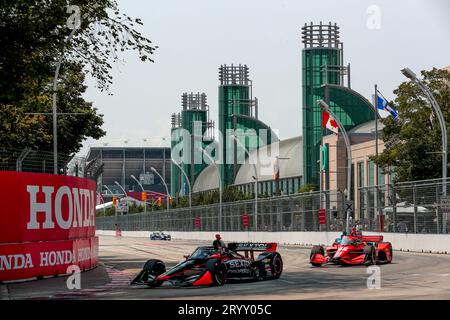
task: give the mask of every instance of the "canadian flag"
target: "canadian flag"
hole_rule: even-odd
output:
[[[338,133],[338,126],[336,121],[330,116],[328,112],[324,111],[322,111],[322,125],[323,127],[328,129],[337,135]]]

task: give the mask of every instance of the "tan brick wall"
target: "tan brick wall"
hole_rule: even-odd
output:
[[[359,219],[359,206],[360,202],[358,188],[368,185],[368,164],[370,160],[369,157],[375,154],[375,139],[368,134],[361,135],[355,135],[350,137],[351,142],[352,162],[354,166],[354,173],[353,180],[355,184],[354,189],[354,197],[355,201],[354,205],[355,211],[355,217]],[[339,135],[339,142],[336,135],[328,135],[323,138],[323,143],[328,143],[330,147],[329,150],[329,172],[330,190],[345,190],[346,186],[347,169],[346,148],[343,140]],[[357,164],[361,162],[363,163],[364,173],[364,185],[358,185],[358,177],[359,173]],[[382,140],[378,139],[378,149],[380,154],[384,149],[384,144]],[[390,178],[385,174],[385,181],[379,181],[379,184],[388,183]],[[322,178],[322,184],[325,189],[325,176],[323,173]],[[373,175],[376,176],[376,170]]]

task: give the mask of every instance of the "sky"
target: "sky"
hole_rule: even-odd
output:
[[[350,63],[352,88],[370,100],[375,82],[383,95],[389,99],[394,99],[393,90],[405,79],[399,70],[406,66],[416,72],[434,67],[442,68],[450,65],[450,43],[449,39],[450,23],[450,0],[388,0],[384,1],[366,0],[315,1],[283,0],[118,0],[119,8],[131,17],[141,18],[144,24],[139,30],[159,47],[153,56],[155,63],[142,63],[134,52],[121,55],[123,62],[115,65],[112,73],[114,82],[110,89],[111,96],[98,90],[93,79],[87,79],[88,90],[85,95],[86,100],[92,101],[104,118],[103,128],[107,133],[105,137],[98,141],[87,139],[79,155],[85,155],[89,147],[101,145],[158,146],[170,144],[170,114],[181,111],[181,93],[186,92],[203,92],[207,94],[211,118],[217,125],[218,97],[218,67],[222,64],[248,64],[253,85],[253,95],[259,99],[259,119],[278,131],[281,139],[301,135],[301,96],[301,28],[305,23],[336,22],[340,27],[340,37],[344,47],[344,64]]]

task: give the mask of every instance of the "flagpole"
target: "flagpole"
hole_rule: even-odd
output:
[[[378,158],[378,112],[377,93],[377,84],[375,84],[374,89],[375,89],[374,102],[374,108],[375,128],[375,153]],[[377,175],[375,181],[376,181],[376,185],[378,185],[378,167],[377,170]]]
[[[351,199],[351,175],[352,157],[350,140],[346,131],[344,127],[336,116],[331,110],[326,102],[322,100],[317,100],[317,103],[321,109],[327,112],[334,120],[338,126],[345,143],[347,151],[347,189],[346,200],[349,202]],[[349,223],[349,212],[350,211],[346,210],[346,229],[348,234],[350,232]]]
[[[378,92],[377,88],[377,84],[375,84],[374,87],[374,107],[375,129],[375,154],[378,159],[378,100],[377,96]],[[374,162],[375,182],[375,209],[376,213],[378,213],[379,205],[378,193],[379,177],[378,166],[376,162]]]

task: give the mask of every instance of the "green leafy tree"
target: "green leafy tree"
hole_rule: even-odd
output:
[[[371,157],[384,171],[394,174],[396,182],[428,179],[441,177],[442,156],[441,133],[439,124],[426,97],[417,85],[409,81],[401,83],[394,93],[397,97],[391,103],[398,111],[400,119],[395,121],[391,116],[383,120],[384,128],[381,136],[385,144],[385,150],[377,156]],[[441,109],[448,127],[450,122],[450,73],[445,70],[433,68],[431,71],[421,71],[424,84],[431,90]]]
[[[318,191],[318,186],[314,184],[306,184],[300,187],[302,188],[299,189],[299,193],[304,193],[309,192]]]
[[[112,81],[111,70],[116,62],[120,62],[120,53],[129,50],[137,52],[141,60],[153,62],[151,56],[156,48],[151,42],[138,31],[138,25],[142,25],[141,20],[132,18],[120,12],[116,1],[109,0],[17,0],[15,1],[1,1],[0,6],[0,82],[0,142],[2,148],[22,148],[26,147],[51,150],[52,140],[52,118],[49,114],[52,109],[53,79],[58,63],[62,62],[57,88],[58,113],[80,113],[76,115],[63,115],[58,117],[59,151],[67,153],[74,153],[80,149],[82,141],[88,137],[97,139],[106,134],[101,128],[103,120],[91,103],[84,100],[82,96],[86,89],[83,83],[87,73],[97,80],[97,88],[108,91]]]

